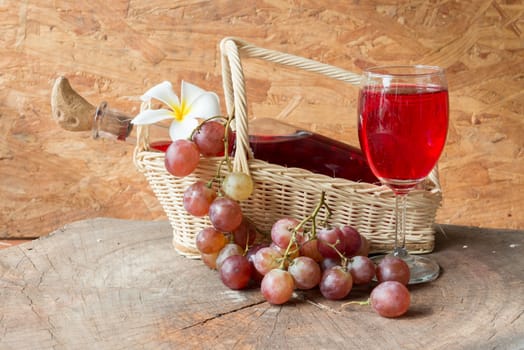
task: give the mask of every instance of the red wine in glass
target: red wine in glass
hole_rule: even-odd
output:
[[[389,182],[394,189],[405,181],[409,184],[420,181],[428,175],[435,165],[443,149],[446,139],[448,124],[448,91],[441,88],[420,86],[400,85],[385,89],[374,87],[368,87],[362,90],[360,96],[361,102],[359,136],[360,143],[374,173],[385,182]]]
[[[435,261],[427,257],[409,255],[405,247],[405,222],[406,200],[409,192],[428,175],[435,166],[444,147],[448,126],[448,95],[447,84],[443,69],[439,67],[423,66],[386,66],[371,68],[365,71],[360,85],[358,116],[359,140],[363,151],[373,172],[381,182],[391,188],[395,195],[396,205],[396,224],[395,247],[392,254],[405,260],[410,268],[410,284],[432,281],[438,277],[440,268]],[[377,262],[383,257],[376,257]]]

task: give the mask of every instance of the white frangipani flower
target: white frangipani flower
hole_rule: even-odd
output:
[[[141,112],[132,120],[132,124],[139,125],[152,124],[163,120],[172,118],[173,120],[169,129],[169,133],[172,140],[188,138],[193,130],[198,126],[199,122],[197,118],[206,119],[216,116],[220,114],[219,97],[213,92],[206,91],[192,84],[182,81],[181,86],[181,99],[173,92],[172,84],[166,80],[148,90],[141,98],[145,102],[155,99],[164,103],[170,109],[148,109]]]

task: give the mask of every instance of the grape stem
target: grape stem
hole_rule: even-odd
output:
[[[338,238],[334,244],[324,241],[321,242],[324,244],[325,244],[333,249],[338,254],[341,259],[341,265],[343,269],[347,271],[348,258],[336,248],[336,245],[340,243],[340,241]]]
[[[331,312],[338,314],[341,314],[341,311],[337,310],[325,305],[314,301],[307,298],[305,294],[301,293],[297,293],[297,291],[293,292],[293,297],[300,300],[304,301],[314,306],[319,308],[319,309]]]
[[[297,243],[296,235],[299,230],[303,228],[306,223],[311,222],[311,235],[310,240],[316,238],[316,230],[317,226],[316,221],[317,216],[323,207],[326,211],[326,217],[323,223],[325,224],[329,218],[332,214],[331,210],[325,201],[325,191],[321,191],[321,196],[319,202],[311,214],[302,219],[292,230],[292,233],[290,241],[283,255],[283,259],[279,268],[284,269],[285,261],[288,260],[290,255],[297,250],[290,251],[292,246]]]
[[[370,305],[371,301],[371,300],[369,297],[367,300],[363,301],[352,301],[344,303],[339,307],[344,308],[345,306],[352,305],[352,304],[365,306],[366,305]]]
[[[228,120],[223,116],[219,115],[217,115],[204,120],[197,125],[197,126],[191,133],[188,139],[191,141],[196,133],[199,132],[202,127],[206,122],[218,119],[224,120]]]
[[[231,123],[234,119],[234,113],[230,117],[226,118],[220,117],[226,120],[224,138],[223,143],[224,141],[224,157],[217,168],[217,172],[215,176],[216,181],[219,183],[219,195],[223,195],[222,191],[220,190],[221,186],[220,182],[221,178],[221,169],[224,163],[226,163],[229,172],[232,172],[232,168],[231,159],[229,153],[229,132]],[[210,180],[213,181],[214,179]]]

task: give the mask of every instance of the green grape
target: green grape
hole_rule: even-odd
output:
[[[254,184],[252,179],[249,175],[242,172],[233,172],[225,176],[222,185],[222,189],[227,196],[235,200],[241,201],[247,199],[252,193],[254,188]]]

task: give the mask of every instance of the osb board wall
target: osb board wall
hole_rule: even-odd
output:
[[[137,114],[139,96],[152,85],[166,79],[178,86],[182,79],[221,93],[220,63],[217,44],[225,36],[237,36],[257,45],[308,57],[358,72],[369,65],[399,63],[424,63],[447,67],[450,94],[451,120],[447,145],[440,162],[440,173],[445,199],[436,219],[440,223],[522,229],[524,225],[523,147],[524,131],[524,3],[518,0],[438,1],[314,1],[249,0],[237,1],[100,0],[80,1],[0,0],[0,237],[31,237],[43,235],[71,221],[100,216],[151,220],[165,218],[161,208],[132,163],[133,146],[116,142],[91,140],[89,133],[72,133],[60,129],[51,118],[49,101],[53,80],[61,74],[69,78],[73,87],[95,105],[105,99],[113,107],[131,114]],[[250,114],[256,116],[275,116],[288,107],[287,121],[353,144],[358,144],[356,132],[356,89],[322,77],[274,66],[258,61],[245,62]]]

